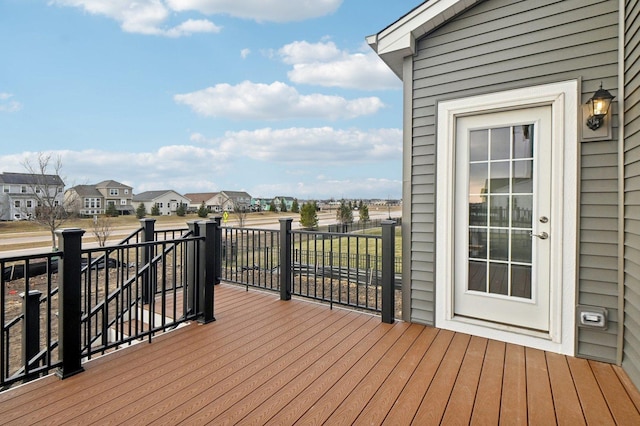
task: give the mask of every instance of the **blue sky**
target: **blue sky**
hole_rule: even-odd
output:
[[[302,199],[341,198],[401,198],[401,139],[402,105],[401,83],[365,43],[365,37],[381,30],[419,4],[417,0],[0,0],[0,172],[25,172],[24,163],[41,152],[60,157],[66,186],[95,183],[109,178],[133,186],[135,193],[151,190],[172,189],[182,193],[245,190],[255,197],[292,196]]]

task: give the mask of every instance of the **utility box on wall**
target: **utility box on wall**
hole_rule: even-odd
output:
[[[601,330],[606,330],[608,326],[608,309],[601,307],[579,305],[576,310],[577,314],[577,323],[579,327]]]

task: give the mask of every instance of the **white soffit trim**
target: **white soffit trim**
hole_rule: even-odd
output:
[[[421,37],[482,0],[428,0],[408,13],[392,24],[378,33],[367,37],[367,42],[393,71],[402,79],[403,58],[415,54],[415,40]]]

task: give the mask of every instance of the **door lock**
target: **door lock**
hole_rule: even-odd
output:
[[[536,237],[542,240],[544,240],[548,239],[549,236],[547,232],[543,232],[539,234],[535,234],[532,232],[530,232],[530,236],[532,237]]]
[[[548,217],[544,216],[541,216],[539,219],[540,222],[543,223],[548,223],[549,220]]]

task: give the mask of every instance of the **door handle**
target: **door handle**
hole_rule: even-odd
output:
[[[535,234],[532,232],[530,232],[530,236],[533,237],[537,237],[542,240],[544,240],[548,239],[549,236],[547,232],[543,232],[539,234]]]

